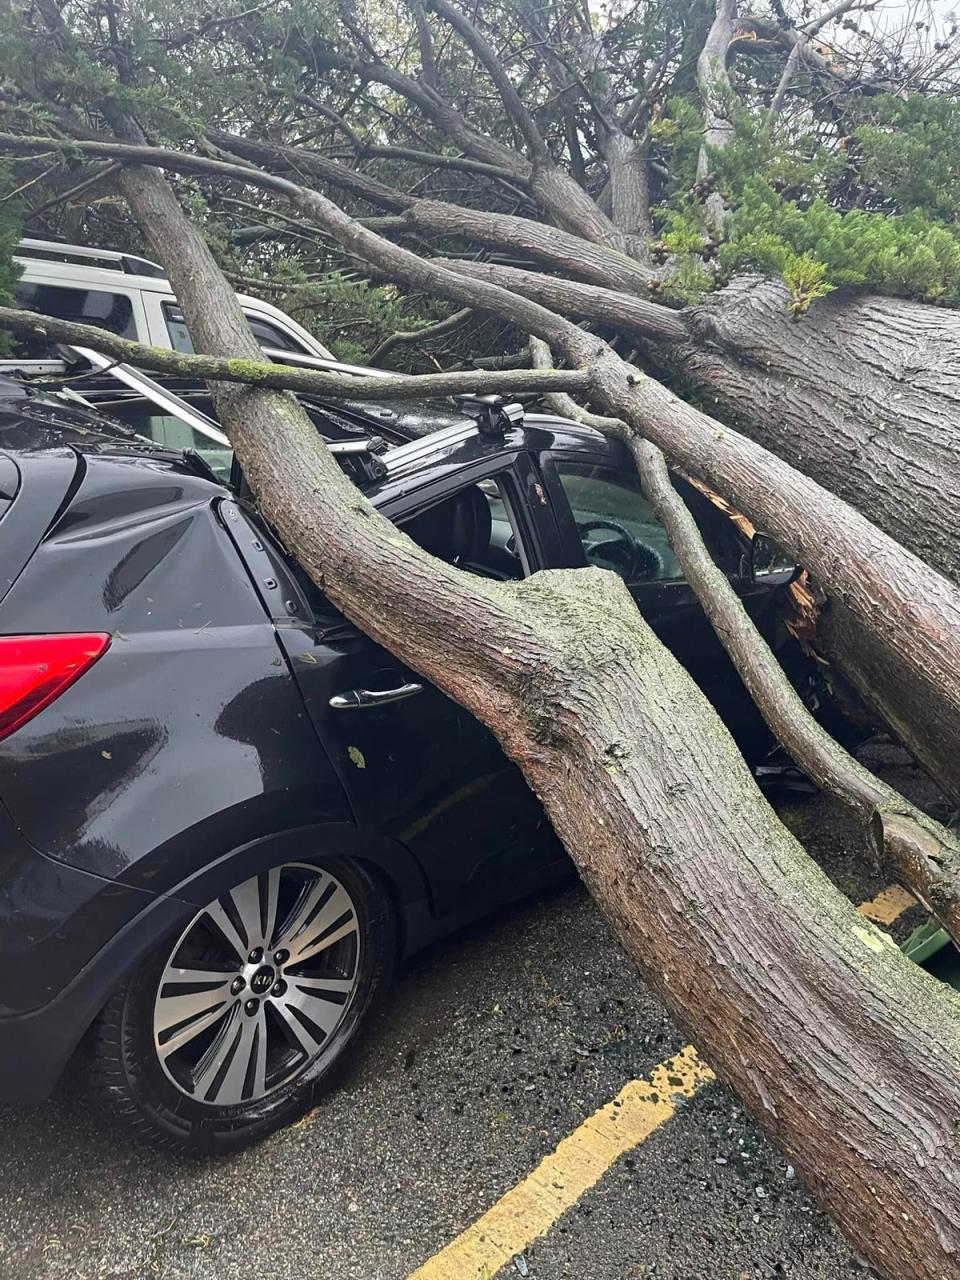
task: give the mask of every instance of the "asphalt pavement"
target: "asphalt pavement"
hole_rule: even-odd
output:
[[[601,1106],[683,1047],[684,1041],[626,961],[584,889],[573,883],[447,941],[407,966],[340,1085],[316,1111],[252,1151],[219,1162],[187,1163],[140,1146],[101,1120],[69,1086],[42,1108],[0,1110],[5,1192],[0,1218],[0,1280],[142,1280],[206,1280],[261,1276],[271,1280],[404,1280],[480,1218]],[[579,1280],[752,1280],[756,1277],[843,1280],[867,1274],[725,1088],[708,1083],[636,1147],[620,1156],[582,1197],[496,1275]],[[869,865],[859,833],[837,806],[810,799],[784,806],[784,818],[819,850],[834,877],[861,900],[884,886]],[[448,1280],[493,1280],[480,1269],[450,1271]]]

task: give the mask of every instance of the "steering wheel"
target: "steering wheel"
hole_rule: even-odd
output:
[[[626,581],[658,579],[663,567],[661,559],[655,550],[638,542],[624,526],[612,520],[599,518],[577,523],[589,562],[605,561],[598,567],[608,567],[620,574]],[[615,538],[595,542],[587,549],[587,535],[600,529],[616,534]]]
[[[626,579],[630,579],[639,551],[639,547],[631,533],[622,525],[610,519],[592,519],[578,524],[578,530],[584,543],[584,549],[590,562],[596,564],[598,560],[606,562],[598,567],[610,567]],[[592,541],[588,547],[588,534],[601,530],[610,532],[617,536],[604,540]]]

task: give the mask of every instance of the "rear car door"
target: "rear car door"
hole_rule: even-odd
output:
[[[352,626],[308,582],[302,582],[303,601],[278,629],[309,713],[348,794],[359,825],[372,827],[402,842],[416,855],[430,882],[437,912],[481,910],[484,902],[522,894],[553,876],[565,857],[535,797],[490,732],[463,709]],[[527,453],[492,460],[404,495],[385,511],[427,550],[467,570],[502,580],[520,578],[547,562],[544,542],[557,538],[552,512],[542,502],[532,511],[524,495],[540,482]],[[276,574],[266,571],[260,576],[276,582]]]

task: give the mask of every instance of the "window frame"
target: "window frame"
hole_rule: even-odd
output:
[[[145,317],[139,292],[134,289],[104,285],[100,282],[86,283],[81,280],[46,274],[27,269],[14,284],[15,296],[22,287],[34,289],[58,289],[74,293],[107,295],[123,300],[130,309],[128,332],[116,335],[137,341],[142,341],[145,330]],[[79,322],[104,327],[103,321],[96,317],[80,317]],[[26,306],[17,298],[17,305],[31,311],[37,308]],[[37,312],[39,314],[57,315],[57,311]]]
[[[285,350],[291,355],[317,358],[314,352],[310,351],[299,337],[274,316],[262,314],[254,308],[241,304],[244,315],[248,322],[253,321],[259,324],[269,326],[276,334],[284,339],[287,345],[282,347],[264,343],[254,336],[263,350]],[[164,343],[172,350],[183,351],[173,345],[173,338],[170,328],[171,322],[185,325],[182,309],[174,297],[165,297],[160,300],[160,316],[163,327]],[[179,315],[179,321],[173,317]]]
[[[425,477],[425,483],[384,502],[378,510],[400,528],[404,522],[481,480],[491,479],[497,482],[517,543],[517,551],[527,577],[543,568],[556,567],[555,558],[547,549],[558,540],[552,509],[547,508],[548,516],[539,510],[533,511],[525,496],[526,491],[541,481],[528,452],[518,452],[478,461],[432,481]]]

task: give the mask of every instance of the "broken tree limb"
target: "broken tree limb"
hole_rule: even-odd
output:
[[[140,344],[98,328],[12,308],[0,307],[0,329],[95,350],[116,360],[156,372],[204,381],[211,380],[294,391],[325,397],[369,400],[426,398],[479,393],[513,394],[558,389],[588,391],[590,374],[584,370],[553,370],[455,371],[414,376],[400,375],[362,377],[276,364],[263,358],[245,360],[184,353]]]
[[[552,407],[604,433],[625,441],[635,460],[643,491],[666,530],[671,547],[714,630],[770,730],[800,768],[823,789],[854,810],[867,831],[877,855],[892,875],[938,919],[960,947],[960,843],[954,835],[869,771],[827,733],[805,706],[725,575],[713,561],[690,511],[674,487],[662,451],[633,434],[621,421],[582,411],[565,393],[548,394]],[[534,367],[550,368],[551,354],[545,344],[534,338],[530,343]]]

